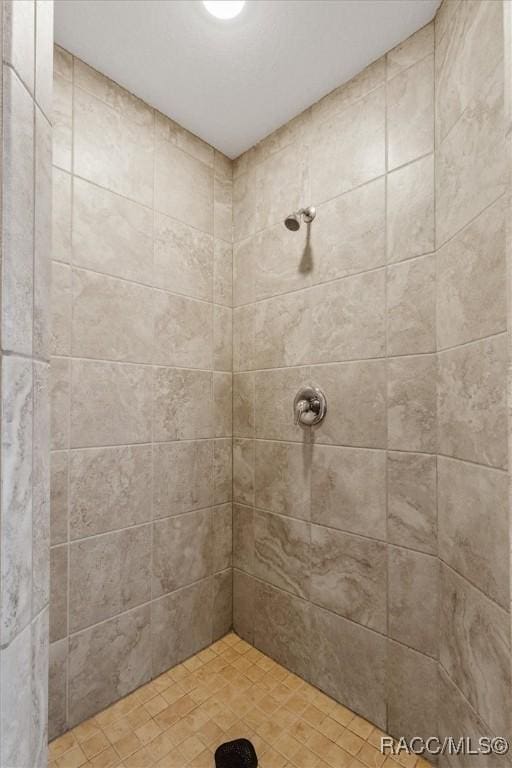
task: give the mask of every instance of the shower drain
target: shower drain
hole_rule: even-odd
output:
[[[236,739],[236,740],[222,744],[215,750],[215,764],[216,768],[257,768],[258,764],[257,756],[254,748],[251,742],[246,739]]]

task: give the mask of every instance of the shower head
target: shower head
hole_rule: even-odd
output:
[[[287,216],[284,221],[285,226],[291,231],[297,231],[301,227],[301,219],[308,224],[312,222],[316,215],[316,210],[313,206],[309,206]]]

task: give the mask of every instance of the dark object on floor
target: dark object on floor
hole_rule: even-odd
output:
[[[258,764],[257,756],[254,748],[251,742],[246,739],[236,739],[236,740],[222,744],[215,750],[215,764],[216,768],[257,768]]]

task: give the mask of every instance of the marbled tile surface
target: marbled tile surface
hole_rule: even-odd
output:
[[[220,744],[238,738],[249,738],[254,745],[261,768],[399,768],[428,768],[428,763],[421,758],[401,755],[399,760],[380,753],[380,740],[384,732],[304,681],[234,634],[229,634],[177,666],[172,667],[150,682],[52,742],[49,748],[50,768],[211,768],[214,764],[214,751]],[[402,674],[405,683],[410,665]]]

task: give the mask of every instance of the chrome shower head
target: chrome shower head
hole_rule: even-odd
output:
[[[287,216],[284,221],[285,226],[291,231],[297,231],[301,227],[301,219],[308,224],[312,222],[316,215],[316,210],[313,206],[309,206]]]

